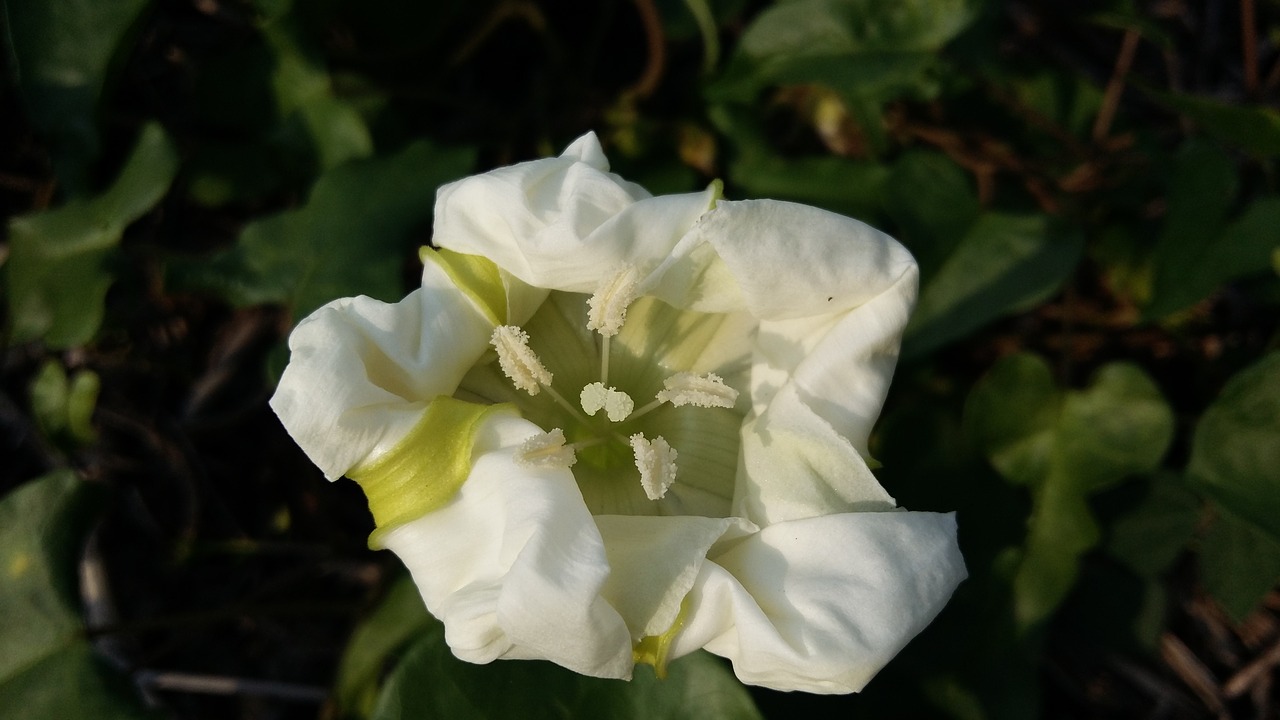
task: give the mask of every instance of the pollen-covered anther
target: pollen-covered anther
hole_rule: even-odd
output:
[[[529,335],[519,327],[508,325],[500,325],[495,328],[490,341],[497,353],[501,369],[516,387],[536,397],[542,386],[550,386],[554,375],[549,372],[529,346]]]
[[[651,500],[658,500],[664,497],[667,491],[675,481],[677,470],[676,461],[678,453],[661,435],[649,442],[642,434],[636,433],[629,438],[639,472],[642,486],[647,497]]]
[[[612,387],[606,388],[600,381],[585,385],[580,394],[580,401],[582,408],[588,415],[593,416],[603,408],[611,422],[620,422],[626,419],[632,412],[634,408],[634,402],[629,395]]]
[[[625,320],[627,308],[638,298],[640,274],[636,266],[626,266],[604,281],[588,300],[588,329],[597,331],[603,336],[609,337],[618,334]]]
[[[557,468],[566,469],[577,463],[573,447],[565,444],[566,440],[562,429],[556,427],[550,431],[536,434],[525,440],[513,458],[519,467],[530,469],[548,469]]]
[[[723,379],[712,372],[702,376],[689,372],[681,372],[667,378],[664,382],[665,389],[657,393],[656,398],[662,402],[669,402],[674,406],[693,405],[699,407],[733,408],[739,394],[737,390],[724,383]]]

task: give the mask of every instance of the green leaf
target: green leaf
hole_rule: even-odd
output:
[[[1099,531],[1083,495],[1073,488],[1071,478],[1059,469],[1044,480],[1042,489],[1035,497],[1025,550],[1013,581],[1015,616],[1020,628],[1029,629],[1051,615],[1074,585],[1078,572],[1079,558],[1099,541]]]
[[[1207,589],[1221,604],[1235,622],[1243,621],[1280,580],[1280,543],[1271,535],[1257,528],[1255,524],[1225,511],[1220,514],[1203,539],[1199,550],[1201,579]]]
[[[1144,472],[1156,468],[1172,440],[1174,429],[1173,414],[1159,389],[1139,366],[1123,363],[1111,363],[1098,371],[1089,389],[1067,392],[1058,424],[1054,463],[1070,473],[1074,487],[1084,492],[1100,490],[1129,475]]]
[[[1196,122],[1211,135],[1260,159],[1272,158],[1280,155],[1280,112],[1268,107],[1230,104],[1191,95],[1168,93],[1147,89],[1146,92],[1171,109],[1182,114]]]
[[[884,200],[887,211],[900,229],[899,239],[910,249],[920,265],[922,284],[927,284],[952,252],[978,217],[980,210],[977,194],[967,173],[944,154],[930,151],[914,151],[906,154],[894,164],[885,187]]]
[[[46,437],[58,442],[65,435],[75,442],[84,443],[92,442],[95,435],[91,421],[100,388],[99,376],[90,371],[79,371],[69,382],[66,372],[57,360],[50,359],[43,365],[33,381],[30,388],[32,411],[38,426]]]
[[[1280,363],[1280,352],[1272,352],[1231,379],[1214,402],[1205,412],[1195,432],[1188,469],[1193,485],[1240,519],[1251,523],[1276,542],[1280,542],[1280,484],[1277,480],[1277,470],[1280,466]]]
[[[1184,486],[1177,476],[1157,474],[1140,503],[1117,519],[1110,527],[1107,551],[1143,578],[1156,578],[1167,570],[1191,541],[1201,512],[1202,500]]]
[[[85,636],[80,614],[75,570],[84,537],[94,514],[96,494],[66,470],[31,481],[0,500],[0,608],[0,648],[0,717],[64,718],[79,717],[121,719],[145,717],[141,708],[121,678],[113,674],[95,655]]]
[[[708,108],[712,121],[736,148],[737,156],[729,166],[729,181],[751,196],[790,200],[818,206],[836,212],[865,218],[877,211],[881,203],[882,189],[889,175],[887,168],[879,163],[852,160],[841,157],[785,157],[774,150],[769,135],[754,112],[738,106],[720,105]]]
[[[933,89],[925,73],[935,64],[938,50],[967,26],[974,16],[973,4],[964,0],[911,0],[889,3],[872,0],[801,0],[778,4],[760,13],[744,34],[724,75],[707,92],[714,101],[750,102],[761,88],[776,84],[824,83],[849,100],[863,98],[878,103],[908,92],[927,94]]]
[[[980,216],[964,236],[929,284],[923,288],[920,302],[907,328],[903,351],[905,357],[919,356],[959,338],[1001,316],[1038,303],[1055,293],[1075,268],[1082,250],[1082,241],[1078,234],[1060,235],[1051,231],[1049,217],[1041,215],[1014,215],[987,213]]]
[[[997,363],[971,391],[965,411],[965,426],[970,436],[987,455],[992,464],[1004,477],[1015,483],[1030,486],[1037,484],[1047,476],[1062,402],[1061,394],[1054,382],[1048,365],[1039,357],[1028,354],[1018,354]]]
[[[791,200],[815,205],[837,212],[865,216],[877,203],[880,188],[889,174],[880,164],[855,161],[839,157],[818,157],[784,158],[775,156],[747,155],[730,167],[730,180],[752,196]]]
[[[1038,357],[1017,354],[1002,360],[972,389],[965,413],[966,429],[996,467],[1009,481],[1031,487],[1033,506],[1024,553],[1013,581],[1016,614],[1020,627],[1029,630],[1051,614],[1076,581],[1079,557],[1098,542],[1101,533],[1086,503],[1089,495],[1126,477],[1157,467],[1173,437],[1173,413],[1150,378],[1137,366],[1115,363],[1103,367],[1086,390],[1062,392],[1053,387],[1048,366]]]
[[[267,21],[262,28],[264,35],[276,56],[273,84],[281,117],[287,118],[295,114],[303,120],[319,153],[322,167],[329,170],[349,160],[368,157],[373,153],[373,142],[367,126],[357,110],[334,94],[329,74],[318,61],[303,51],[287,17]]]
[[[37,425],[47,438],[63,431],[67,425],[67,409],[69,393],[69,383],[64,369],[57,360],[51,359],[44,363],[33,380],[30,389],[32,412]]]
[[[495,720],[517,717],[528,720],[599,717],[619,720],[738,719],[746,720],[761,718],[749,695],[719,659],[701,651],[671,663],[668,677],[659,681],[647,666],[639,666],[631,682],[585,677],[543,661],[499,661],[486,665],[474,665],[454,659],[444,641],[442,628],[437,627],[413,646],[388,680],[373,716],[374,720],[445,717],[455,720]]]
[[[18,217],[9,222],[11,255],[6,268],[13,343],[43,339],[48,346],[60,348],[84,344],[93,338],[103,319],[105,293],[113,280],[105,264],[119,243],[126,227],[150,210],[164,196],[176,172],[178,160],[175,148],[158,124],[146,125],[117,180],[105,193],[87,201],[75,200],[53,210]]]
[[[297,319],[335,298],[362,294],[389,301],[401,297],[400,272],[411,248],[415,249],[426,236],[437,187],[465,173],[472,165],[473,153],[465,149],[439,149],[422,140],[387,158],[350,162],[327,172],[318,179],[305,206],[253,222],[242,230],[237,246],[207,262],[174,262],[170,269],[175,282],[219,290],[236,305],[278,302],[290,304]]]
[[[92,424],[92,416],[96,406],[101,387],[101,381],[97,374],[88,370],[83,370],[76,373],[71,380],[66,409],[68,433],[74,441],[85,444],[92,442],[97,436]]]
[[[0,24],[12,53],[18,86],[31,123],[52,141],[55,167],[62,187],[77,196],[87,190],[89,167],[98,155],[100,143],[95,118],[114,58],[128,50],[124,42],[150,2],[145,0],[7,0],[3,7],[5,22]]]
[[[1255,199],[1233,223],[1226,227],[1227,213],[1234,202],[1239,184],[1235,164],[1224,152],[1206,144],[1191,144],[1180,152],[1175,167],[1168,200],[1169,212],[1154,254],[1154,284],[1152,301],[1145,311],[1147,318],[1158,318],[1183,309],[1204,298],[1224,282],[1250,274],[1267,272],[1272,252],[1280,245],[1280,197],[1271,196]]]
[[[375,610],[356,626],[340,661],[335,688],[336,702],[340,713],[369,717],[375,703],[381,675],[391,658],[414,639],[430,630],[437,623],[426,610],[416,586],[408,575],[403,575],[390,585],[385,597]]]

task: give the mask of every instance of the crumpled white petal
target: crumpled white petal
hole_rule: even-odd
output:
[[[711,518],[691,516],[641,517],[609,515],[596,517],[596,521],[605,545],[611,573],[602,594],[625,620],[634,641],[666,632],[677,619],[682,601],[692,588],[711,547],[732,529],[737,536],[756,529],[737,518]]]
[[[493,326],[454,286],[445,273],[433,263],[424,264],[423,287],[392,305],[363,296],[336,300],[314,312],[295,327],[288,341],[292,356],[269,403],[294,439],[330,480],[338,478],[353,467],[390,449],[413,427],[432,398],[453,393],[461,379],[485,351]]]
[[[886,512],[842,514],[781,523],[765,528],[703,564],[690,596],[692,611],[671,650],[674,658],[702,648],[731,659],[737,676],[745,682],[781,690],[800,690],[817,693],[857,692],[912,638],[934,618],[945,601],[966,574],[956,541],[953,514]]]
[[[594,133],[579,139],[561,157],[527,162],[456,181],[439,189],[435,210],[434,243],[461,253],[482,255],[530,285],[564,291],[593,293],[607,272],[628,265],[656,265],[715,200],[715,187],[700,193],[655,197],[610,172]]]
[[[482,664],[500,658],[544,658],[585,675],[629,679],[632,669],[631,638],[626,623],[601,595],[610,575],[604,544],[568,469],[520,467],[513,458],[525,439],[540,429],[521,418],[499,416],[487,421],[475,442],[472,472],[455,499],[444,507],[386,533],[382,542],[399,556],[410,571],[429,611],[445,624],[447,643],[460,659]]]

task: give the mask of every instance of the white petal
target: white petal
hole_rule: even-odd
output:
[[[742,523],[737,518],[711,518],[691,516],[630,516],[606,515],[595,518],[604,542],[611,572],[602,594],[625,620],[634,641],[667,632],[676,620],[682,601],[692,586],[711,546],[731,527]]]
[[[956,542],[954,516],[928,513],[890,512],[835,515],[772,525],[704,563],[690,595],[691,612],[673,644],[672,658],[703,648],[732,660],[736,675],[744,682],[782,690],[834,693],[857,692],[938,613],[966,573]]]
[[[741,434],[741,459],[734,496],[734,513],[762,526],[787,521],[838,513],[892,510],[895,506],[894,500],[881,486],[852,444],[798,398],[793,387],[787,386],[774,397],[764,414],[745,422]]]
[[[445,624],[446,640],[457,657],[482,664],[499,658],[544,658],[587,676],[630,678],[632,665],[630,632],[617,612],[600,596],[610,573],[603,541],[567,468],[532,469],[519,467],[513,457],[525,439],[541,430],[528,421],[508,416],[489,419],[476,442],[472,473],[452,502],[418,520],[390,530],[382,540],[408,566],[429,610]]]
[[[777,320],[835,313],[855,308],[882,294],[907,274],[915,271],[915,262],[909,252],[892,238],[859,221],[808,206],[779,201],[757,200],[749,201],[722,201],[703,220],[695,230],[713,246],[741,289],[748,309],[761,320]]]
[[[366,297],[346,298],[327,304],[299,323],[289,338],[291,357],[270,404],[292,437],[330,480],[337,478],[352,467],[389,449],[419,420],[427,404],[438,395],[451,395],[464,375],[485,351],[493,326],[433,262],[424,266],[423,287],[393,305]]]
[[[751,412],[744,434],[744,464],[736,506],[755,522],[775,522],[893,503],[860,459],[868,457],[867,441],[890,384],[902,332],[915,299],[918,272],[913,258],[898,242],[861,222],[810,207],[777,201],[724,201],[708,212],[673,250],[652,292],[675,306],[727,312],[743,308],[757,319],[750,376]],[[770,427],[779,429],[788,442],[773,442]],[[809,466],[814,457],[825,459],[816,466]]]
[[[610,270],[627,264],[656,265],[714,201],[714,189],[698,193],[653,198],[637,186],[609,173],[595,136],[583,136],[560,157],[527,162],[456,181],[441,188],[436,199],[434,241],[439,246],[486,257],[525,282],[543,288],[592,293]]]

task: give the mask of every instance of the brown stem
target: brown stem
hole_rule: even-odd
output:
[[[1244,77],[1246,93],[1251,97],[1256,97],[1259,85],[1257,46],[1256,17],[1254,0],[1241,0],[1242,61],[1244,69]]]
[[[1140,37],[1135,29],[1126,30],[1112,76],[1105,91],[1103,102],[1095,121],[1091,135],[1095,141],[1101,141],[1108,135],[1118,107],[1125,80],[1133,62]]]
[[[624,92],[624,96],[639,99],[647,98],[656,90],[665,68],[665,44],[660,14],[653,0],[634,0],[644,28],[648,48],[648,59],[644,71],[634,84]]]

